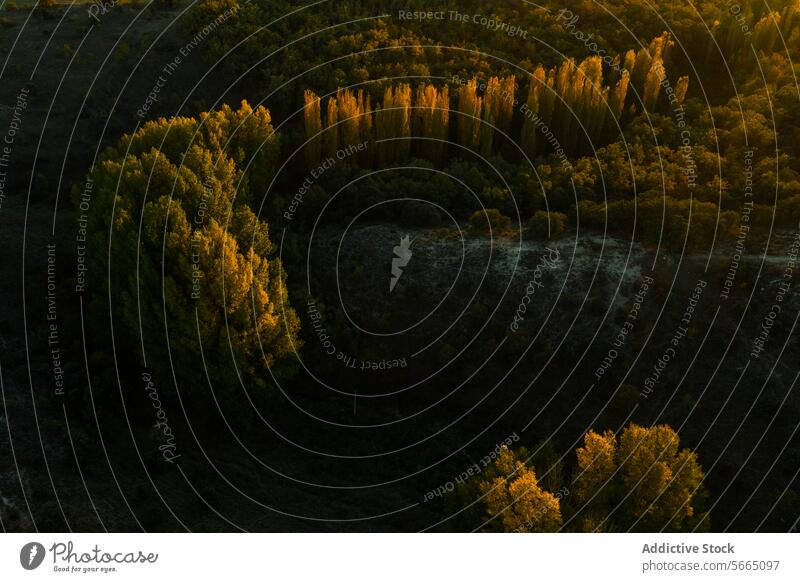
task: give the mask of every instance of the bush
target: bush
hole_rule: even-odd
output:
[[[532,238],[540,240],[554,240],[561,237],[566,230],[567,216],[563,213],[557,212],[537,211],[527,224],[528,233]]]
[[[504,231],[510,227],[511,219],[501,214],[499,210],[495,209],[488,209],[476,211],[469,217],[469,227],[475,232],[490,233],[494,236],[499,236]]]
[[[410,201],[405,203],[402,208],[400,215],[400,223],[405,226],[431,228],[441,226],[442,224],[442,217],[439,210],[432,205],[421,202]]]

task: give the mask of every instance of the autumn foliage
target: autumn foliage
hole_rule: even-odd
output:
[[[492,471],[481,484],[480,490],[484,497],[484,502],[488,516],[500,520],[504,531],[524,533],[533,532],[557,532],[562,524],[562,518],[559,500],[555,495],[541,488],[534,469],[524,462],[529,456],[527,449],[522,448],[515,452],[503,445],[500,453],[495,460]]]
[[[89,176],[96,186],[87,229],[93,234],[86,258],[94,281],[92,301],[97,312],[112,312],[121,344],[137,351],[141,364],[153,369],[161,386],[175,385],[183,395],[205,395],[212,389],[220,401],[241,402],[240,388],[266,388],[271,370],[299,345],[295,339],[300,322],[287,300],[286,276],[271,239],[268,226],[255,215],[247,203],[264,190],[273,171],[279,143],[266,108],[252,109],[244,101],[238,111],[226,106],[199,119],[182,117],[148,122],[133,135],[125,135],[115,147],[107,149]]]
[[[600,434],[590,430],[585,436],[583,447],[577,449],[577,472],[575,478],[575,499],[580,504],[579,511],[582,528],[588,531],[613,531],[617,530],[650,531],[682,531],[705,527],[703,521],[704,515],[696,511],[695,502],[702,497],[701,485],[704,476],[695,453],[687,449],[681,449],[678,434],[666,424],[648,428],[631,423],[618,439],[611,430]]]
[[[589,57],[578,63],[570,57],[548,71],[540,64],[526,80],[528,88],[525,99],[517,93],[519,82],[515,76],[491,76],[484,83],[476,78],[467,80],[454,76],[451,81],[455,86],[452,99],[449,85],[438,86],[423,82],[414,90],[406,83],[384,89],[382,102],[374,106],[362,88],[356,92],[341,89],[327,99],[325,120],[322,116],[321,99],[311,91],[305,91],[304,123],[307,141],[306,154],[310,166],[319,163],[320,153],[334,157],[338,148],[375,140],[380,147],[376,162],[381,165],[405,159],[412,152],[409,137],[419,138],[413,150],[416,156],[441,164],[448,150],[446,142],[450,140],[488,157],[508,142],[517,143],[519,150],[532,158],[553,151],[575,154],[590,152],[608,137],[616,135],[627,112],[664,110],[668,105],[663,88],[667,75],[664,63],[665,56],[672,44],[668,34],[654,38],[648,47],[620,55],[609,65],[598,56]],[[688,77],[680,77],[673,88],[675,103],[683,103],[688,86]],[[320,135],[326,146],[320,150]]]

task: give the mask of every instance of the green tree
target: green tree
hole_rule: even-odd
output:
[[[257,218],[246,203],[258,194],[274,169],[279,145],[266,109],[253,110],[245,102],[237,111],[227,107],[203,115],[201,120],[186,117],[150,121],[134,134],[124,136],[116,146],[106,150],[90,175],[94,191],[87,226],[88,238],[86,258],[89,273],[95,275],[86,287],[99,313],[105,311],[111,296],[115,322],[126,348],[135,349],[165,388],[172,385],[173,372],[177,388],[201,409],[207,406],[200,396],[209,394],[209,381],[222,405],[237,406],[241,402],[239,377],[246,389],[265,389],[269,383],[268,367],[277,366],[299,345],[296,339],[300,321],[286,299],[285,274],[269,236],[268,225]]]
[[[492,208],[476,211],[469,217],[469,224],[472,230],[476,232],[488,233],[492,232],[493,236],[498,236],[511,225],[511,219],[503,215],[499,210]]]
[[[557,212],[537,211],[527,224],[529,233],[533,238],[543,240],[554,240],[562,236],[565,230],[567,218],[564,213]]]

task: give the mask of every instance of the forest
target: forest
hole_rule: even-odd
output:
[[[3,108],[0,126],[9,162],[1,158],[0,218],[15,259],[6,266],[0,325],[3,420],[0,430],[0,521],[4,531],[794,532],[800,521],[798,355],[800,212],[800,0],[640,1],[320,0],[171,0],[121,3],[91,16],[61,2],[2,8]],[[28,16],[51,40],[24,30]]]

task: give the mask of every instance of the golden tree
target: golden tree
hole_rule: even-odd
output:
[[[339,119],[337,99],[333,98],[329,98],[327,105],[326,126],[326,130],[323,137],[323,149],[326,156],[334,159],[340,148],[339,133],[339,128],[338,123]]]
[[[680,77],[676,86],[675,92],[677,103],[681,104],[684,102],[688,87],[689,79],[687,75]]]
[[[504,132],[509,132],[513,116],[516,85],[516,80],[514,76],[509,76],[502,80],[496,77],[491,77],[488,81],[484,101],[485,107],[490,111],[498,129]]]
[[[340,90],[337,93],[338,115],[340,134],[340,147],[345,148],[355,145],[359,142],[361,134],[361,107],[363,104],[363,95],[356,96],[349,90]]]
[[[494,462],[492,477],[481,483],[480,489],[483,494],[488,517],[494,518],[499,517],[505,532],[554,532],[559,530],[562,524],[562,518],[559,499],[554,495],[542,489],[539,485],[534,469],[526,465],[522,459],[528,457],[528,451],[522,447],[516,453],[503,444]]]
[[[375,106],[375,138],[378,143],[377,150],[378,162],[381,167],[395,161],[396,142],[391,139],[395,137],[395,124],[394,120],[396,113],[394,109],[394,90],[391,86],[384,89],[383,103]]]
[[[460,144],[467,148],[471,149],[478,146],[480,139],[483,100],[477,93],[477,79],[472,79],[467,84],[459,86],[458,97],[458,109],[460,113],[458,117],[458,139]]]
[[[412,130],[411,125],[412,90],[410,84],[402,84],[395,89],[394,98],[394,107],[393,124],[394,130],[393,135],[398,139],[395,149],[396,159],[401,160],[407,159],[410,155]]]
[[[620,123],[625,108],[630,82],[630,74],[627,70],[623,70],[610,95],[608,104],[613,116],[613,122],[610,118],[609,121],[613,125],[612,129],[617,131],[616,123]]]
[[[307,90],[304,94],[305,105],[304,110],[304,123],[306,138],[308,141],[305,148],[305,154],[308,167],[316,167],[319,163],[321,158],[322,144],[322,131],[321,108],[319,97],[311,91]]]
[[[542,102],[543,94],[547,89],[546,80],[546,72],[540,64],[536,69],[531,77],[524,115],[524,119],[521,136],[521,146],[528,155],[535,156],[537,149],[537,136],[539,129],[538,124],[540,120],[540,106]]]
[[[578,465],[575,480],[575,499],[584,506],[583,522],[593,526],[604,521],[608,529],[631,529],[639,531],[681,531],[704,526],[705,516],[696,512],[695,501],[702,501],[701,484],[704,476],[694,452],[679,448],[680,442],[677,433],[666,424],[648,428],[632,424],[623,431],[619,441],[611,431],[600,434],[590,431],[586,434],[583,447],[576,450]]]
[[[416,99],[414,107],[414,135],[424,138],[418,149],[421,156],[436,162],[442,160],[446,149],[449,132],[449,88],[445,85],[441,90],[431,84],[422,84],[417,88]]]

